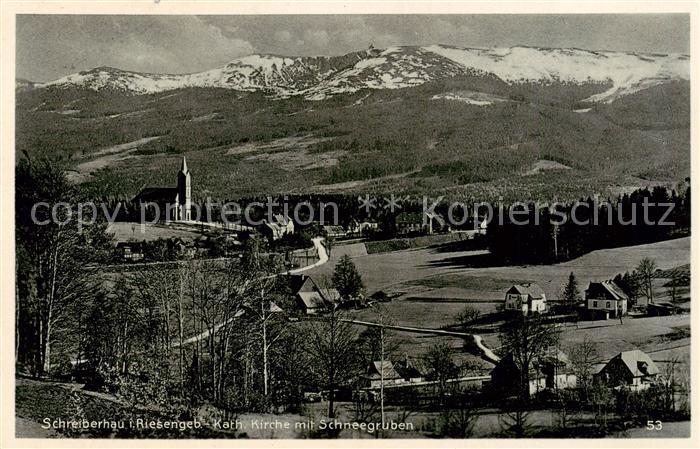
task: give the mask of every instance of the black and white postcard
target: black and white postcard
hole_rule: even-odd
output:
[[[161,2],[59,4],[7,3],[3,8],[3,64],[3,169],[5,197],[3,319],[4,430],[13,445],[50,446],[68,438],[99,448],[105,438],[127,446],[155,440],[230,440],[230,447],[244,447],[249,440],[425,440],[416,447],[476,438],[475,445],[559,440],[567,447],[583,439],[592,445],[650,447],[692,445],[695,394],[691,382],[691,146],[697,123],[696,99],[697,3],[623,5],[626,10],[558,3],[549,5],[405,4],[186,4]]]

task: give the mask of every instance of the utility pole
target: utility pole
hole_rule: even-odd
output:
[[[553,230],[554,248],[554,258],[556,262],[558,259],[558,235],[559,229],[558,224],[554,224]]]
[[[384,324],[383,313],[380,317],[380,356],[381,360],[380,365],[380,402],[381,416],[382,430],[384,427],[385,421],[384,398],[384,333]]]

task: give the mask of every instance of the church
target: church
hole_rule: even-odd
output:
[[[167,221],[191,221],[191,176],[187,166],[186,158],[183,156],[180,170],[177,175],[177,183],[176,187],[147,187],[143,189],[133,198],[132,202],[142,204],[148,203],[157,205],[160,216],[160,219]]]

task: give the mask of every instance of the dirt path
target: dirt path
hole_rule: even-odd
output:
[[[323,245],[323,238],[317,237],[312,240],[316,249],[318,252],[319,260],[313,264],[286,272],[289,274],[297,274],[317,267],[326,263],[329,259],[324,246]],[[206,339],[212,334],[208,329],[207,331],[186,339],[181,342],[174,342],[172,347],[178,347],[182,345],[187,345]],[[213,332],[215,333],[224,326],[234,321],[243,315],[244,311],[240,311],[227,321],[218,324],[213,328]]]
[[[435,335],[456,337],[461,338],[471,344],[481,358],[487,362],[495,364],[499,362],[500,358],[490,349],[484,345],[482,337],[479,335],[444,330],[442,329],[420,328],[416,327],[392,325],[382,325],[378,323],[348,319],[341,319],[345,322],[370,327],[382,327],[412,333],[430,334]]]

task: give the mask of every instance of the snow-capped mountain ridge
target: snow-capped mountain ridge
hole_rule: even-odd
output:
[[[558,83],[598,83],[606,85],[608,90],[585,99],[591,102],[610,102],[622,96],[666,82],[689,79],[689,59],[687,55],[675,54],[665,55],[607,51],[594,51],[575,49],[548,49],[529,47],[485,48],[463,48],[445,45],[432,45],[423,47],[393,47],[381,50],[374,49],[346,54],[342,56],[290,57],[271,55],[249,55],[234,60],[219,68],[193,74],[153,74],[133,72],[107,67],[100,67],[71,75],[37,86],[63,88],[76,87],[96,90],[111,89],[137,94],[148,94],[189,87],[215,87],[246,91],[262,91],[281,97],[301,95],[308,99],[321,99],[338,94],[355,92],[362,89],[392,89],[416,86],[432,81],[467,74],[493,76],[508,84],[531,83],[547,84]]]

